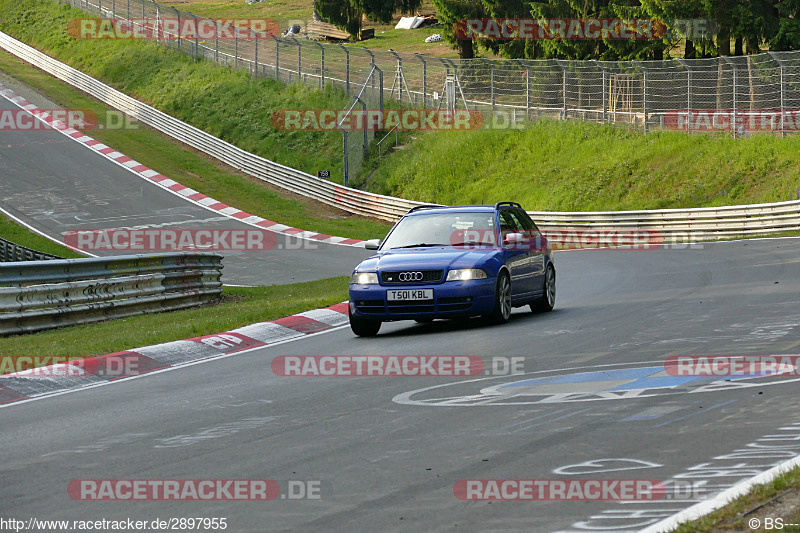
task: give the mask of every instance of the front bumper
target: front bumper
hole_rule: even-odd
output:
[[[360,285],[350,284],[349,292],[350,300],[350,312],[357,316],[385,321],[424,318],[454,318],[480,315],[492,312],[495,301],[496,278],[488,278],[480,280],[456,281],[432,284],[397,285]],[[433,289],[433,300],[399,301],[388,302],[387,291],[393,289]]]

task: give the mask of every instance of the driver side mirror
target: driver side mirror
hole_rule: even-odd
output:
[[[521,244],[526,243],[526,238],[524,234],[516,232],[512,232],[506,234],[503,238],[503,247],[515,247]]]
[[[368,250],[378,250],[380,246],[381,242],[380,239],[371,239],[364,242],[364,248]]]

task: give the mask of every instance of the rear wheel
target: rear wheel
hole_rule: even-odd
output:
[[[382,322],[378,320],[360,318],[351,314],[348,304],[348,314],[350,326],[354,334],[358,336],[369,337],[377,335],[377,334],[380,329]]]
[[[530,305],[532,311],[537,312],[545,312],[550,311],[554,308],[556,293],[556,284],[555,286],[556,276],[555,269],[552,264],[548,264],[543,285],[543,290],[541,298]]]
[[[494,323],[504,323],[508,321],[511,313],[511,284],[510,279],[507,273],[501,272],[498,277],[495,294],[495,306],[488,318]]]

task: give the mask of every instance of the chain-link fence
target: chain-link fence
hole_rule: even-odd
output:
[[[277,36],[270,32],[267,39],[248,29],[218,26],[213,39],[202,40],[195,36],[179,38],[153,22],[148,34],[165,45],[233,67],[286,82],[299,80],[321,88],[334,83],[353,97],[346,109],[383,109],[383,97],[389,97],[415,108],[463,108],[482,111],[489,127],[514,127],[524,121],[545,117],[631,124],[649,130],[662,128],[686,131],[724,131],[739,136],[756,130],[784,134],[800,131],[800,51],[763,53],[757,55],[691,60],[675,59],[659,61],[591,61],[497,59],[458,60],[332,44],[323,44],[309,39]],[[75,7],[108,18],[126,19],[133,24],[168,19],[208,21],[182,11],[147,0],[65,0]],[[357,173],[373,133],[344,133],[345,165],[351,177]]]

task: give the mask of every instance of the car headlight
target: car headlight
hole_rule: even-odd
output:
[[[377,273],[371,272],[360,272],[362,273],[355,272],[351,277],[351,284],[366,285],[375,284],[379,284]]]
[[[481,269],[455,269],[449,271],[447,277],[446,281],[461,281],[483,279],[487,278],[487,275],[485,271]]]

